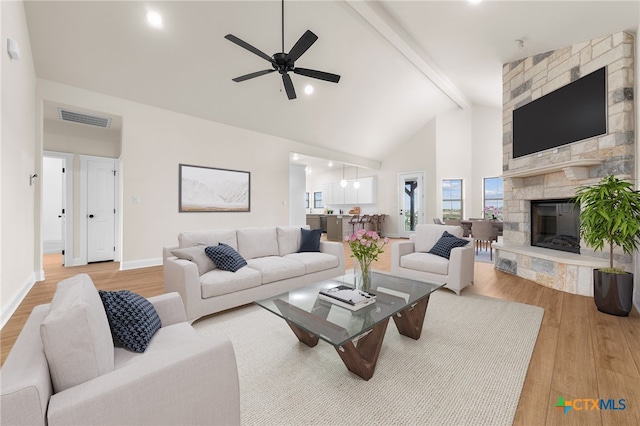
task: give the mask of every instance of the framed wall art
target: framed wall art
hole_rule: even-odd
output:
[[[250,172],[181,164],[179,164],[179,212],[250,212]]]

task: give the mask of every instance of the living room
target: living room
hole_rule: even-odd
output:
[[[379,210],[389,212],[396,211],[397,173],[410,170],[425,170],[427,174],[426,198],[433,201],[426,204],[425,222],[441,216],[440,181],[446,178],[460,178],[465,180],[465,209],[467,217],[480,215],[482,203],[482,178],[502,175],[502,107],[477,105],[461,110],[451,101],[451,107],[432,115],[421,125],[402,135],[402,140],[391,149],[382,149],[373,157],[367,148],[349,152],[337,148],[314,145],[307,138],[294,139],[201,118],[168,106],[163,107],[69,84],[62,78],[57,81],[39,76],[36,71],[39,58],[31,52],[29,33],[32,29],[21,2],[2,2],[2,36],[19,40],[21,56],[18,62],[3,55],[2,70],[2,203],[3,207],[1,261],[2,320],[16,308],[32,286],[45,278],[41,241],[40,184],[37,177],[32,187],[28,178],[41,172],[42,155],[47,143],[47,125],[42,112],[45,104],[65,105],[122,119],[119,187],[121,204],[119,239],[120,268],[125,270],[161,265],[161,247],[172,245],[179,233],[186,230],[279,225],[288,224],[290,196],[289,189],[289,155],[294,152],[360,165],[378,177]],[[187,214],[178,212],[178,167],[181,163],[251,172],[251,213]],[[228,80],[253,68],[245,69],[230,62]],[[273,83],[274,100],[288,102]],[[283,111],[295,117],[294,106],[285,105]],[[261,82],[248,89],[232,86],[250,94]],[[339,64],[332,64],[328,71],[341,72]],[[396,229],[395,217],[391,217],[387,227]],[[223,39],[229,50],[240,49]],[[625,29],[617,27],[605,33],[610,34]],[[541,52],[532,50],[521,57]],[[210,97],[211,104],[222,102]],[[332,91],[339,90],[341,82]],[[321,62],[319,68],[328,66]]]

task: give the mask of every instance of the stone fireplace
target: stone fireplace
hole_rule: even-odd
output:
[[[574,225],[569,225],[567,216],[550,218],[551,207],[536,203],[542,200],[568,200],[574,197],[577,187],[595,183],[612,174],[623,179],[635,179],[634,71],[634,37],[627,33],[621,32],[505,64],[503,68],[503,123],[504,235],[502,241],[494,244],[496,251],[496,269],[526,278],[545,286],[571,293],[592,296],[592,269],[608,266],[608,253],[595,252],[579,241],[573,250],[556,250],[537,243],[540,239],[536,225],[549,225],[541,231],[551,244],[572,245],[570,239],[575,236]],[[602,67],[606,67],[607,79],[607,134],[513,159],[512,118],[513,110]],[[616,266],[632,271],[632,259],[621,252],[615,255]],[[549,235],[560,227],[563,238]]]

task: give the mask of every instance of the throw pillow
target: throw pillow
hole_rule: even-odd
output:
[[[181,259],[189,260],[196,264],[198,269],[199,275],[202,275],[216,268],[215,263],[206,255],[205,250],[206,246],[202,245],[195,245],[197,246],[172,250],[171,253],[175,256]]]
[[[152,337],[161,327],[161,321],[153,305],[145,298],[127,290],[115,291],[104,291],[100,290],[99,293],[102,300],[113,336],[124,348],[141,353],[145,351]]]
[[[210,246],[205,249],[205,252],[217,266],[219,268],[226,271],[234,272],[247,265],[246,260],[235,250],[230,246],[223,243],[219,243],[218,246]]]
[[[314,229],[312,230],[301,228],[301,243],[298,252],[320,252],[320,242],[322,234],[322,229]]]
[[[445,231],[441,237],[436,243],[429,251],[429,253],[443,257],[449,260],[451,249],[458,247],[463,247],[469,243],[469,240],[462,239],[455,236]]]

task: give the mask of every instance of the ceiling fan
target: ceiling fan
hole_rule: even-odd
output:
[[[288,53],[284,53],[284,0],[282,0],[282,52],[276,53],[270,57],[266,54],[248,43],[231,34],[227,34],[225,38],[230,41],[266,60],[271,64],[272,68],[255,72],[231,79],[236,82],[240,82],[277,71],[281,74],[283,83],[288,99],[292,100],[296,98],[296,94],[289,72],[313,78],[336,83],[340,80],[340,75],[304,68],[295,67],[295,61],[301,57],[315,42],[319,38],[308,29],[295,44]]]

